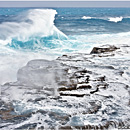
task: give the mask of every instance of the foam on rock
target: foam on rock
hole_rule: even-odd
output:
[[[129,107],[130,103],[129,97],[130,97],[129,93],[130,89],[129,84],[130,84],[129,75],[129,67],[130,61],[129,57],[125,58],[130,54],[128,47],[120,45],[119,49],[107,51],[107,58],[104,54],[104,49],[99,49],[101,53],[97,54],[83,54],[79,53],[75,54],[67,54],[60,57],[53,61],[43,60],[32,60],[25,66],[18,71],[17,78],[17,82],[11,83],[7,83],[1,87],[1,104],[8,104],[8,107],[0,105],[5,109],[0,109],[1,116],[1,120],[0,128],[5,129],[24,128],[42,128],[51,129],[55,128],[56,125],[58,129],[68,129],[66,128],[74,129],[74,128],[78,129],[91,128],[102,129],[107,128],[111,129],[130,125],[129,122]],[[109,56],[112,52],[113,56]]]

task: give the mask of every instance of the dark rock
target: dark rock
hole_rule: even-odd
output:
[[[58,91],[67,91],[76,90],[76,86],[74,87],[63,87],[58,89]]]
[[[105,81],[105,76],[101,77],[100,76],[97,80],[97,81],[101,81],[101,82]]]
[[[67,57],[67,55],[63,55],[62,57]]]
[[[89,85],[82,85],[77,88],[78,89],[89,89],[93,88]]]
[[[118,74],[122,76],[124,73],[125,72],[122,71],[118,72]]]
[[[107,52],[111,52],[117,50],[118,49],[120,49],[114,46],[110,46],[108,47],[94,47],[92,51],[91,50],[90,54],[98,54]]]
[[[99,88],[96,89],[96,90],[90,92],[91,94],[95,94],[94,93],[99,91]]]
[[[59,130],[74,130],[70,127],[72,126],[62,126],[64,127],[60,127]]]
[[[89,85],[83,85],[81,84],[77,89],[76,85],[77,87],[77,84],[74,85],[70,87],[63,87],[58,89],[58,91],[70,91],[80,89],[90,89],[93,88]]]
[[[106,68],[111,69],[116,69],[112,66],[106,66]]]
[[[60,96],[72,96],[79,97],[83,97],[87,94],[70,94],[60,93]]]
[[[41,98],[37,98],[33,101],[37,102],[42,100],[46,100],[45,99],[44,97],[39,97]]]

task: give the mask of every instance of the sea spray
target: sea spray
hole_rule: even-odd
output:
[[[55,61],[51,61],[40,59],[42,60],[38,59],[40,60],[33,60],[29,62],[28,63],[27,65],[19,70],[17,74],[17,79],[20,85],[21,84],[22,84],[28,87],[44,89],[51,92],[48,92],[53,96],[57,97],[58,95],[57,88],[58,90],[58,82],[65,80],[66,76],[65,75],[65,71],[61,68],[61,64]]]
[[[0,44],[5,44],[3,45],[9,44],[11,45],[15,43],[12,43],[12,41],[15,41],[16,44],[20,43],[23,44],[28,41],[33,41],[38,38],[50,37],[50,35],[53,40],[53,38],[60,39],[66,39],[67,37],[66,35],[59,30],[58,30],[54,24],[55,16],[57,14],[56,10],[48,9],[33,9],[22,13],[19,15],[15,16],[15,19],[20,19],[17,21],[13,20],[10,22],[4,22],[1,24],[0,25]]]
[[[0,57],[1,61],[0,66],[1,64],[0,73],[1,77],[0,80],[0,84],[3,84],[7,82],[16,81],[16,74],[19,68],[25,66],[27,62],[33,59],[40,59],[42,58],[51,60],[57,57],[52,51],[58,52],[59,54],[61,53],[55,49],[58,48],[62,48],[62,44],[61,41],[67,39],[67,36],[62,32],[54,25],[55,15],[57,14],[56,10],[50,9],[26,9],[22,11],[14,15],[10,15],[5,21],[3,20],[0,24]],[[2,12],[1,10],[0,17],[1,19],[1,14]],[[9,9],[8,11],[12,11],[12,8],[11,10]],[[16,10],[18,9],[13,9]]]

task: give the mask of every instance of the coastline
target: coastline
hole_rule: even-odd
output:
[[[43,115],[49,115],[49,119],[54,119],[59,125],[59,129],[70,129],[77,128],[90,129],[94,128],[98,129],[111,128],[117,128],[126,126],[130,126],[129,121],[129,114],[130,98],[129,100],[130,93],[129,78],[129,74],[130,66],[129,68],[130,61],[129,57],[130,53],[130,46],[125,44],[121,45],[114,46],[110,45],[106,45],[99,47],[93,48],[90,54],[80,53],[66,54],[60,57],[53,61],[43,60],[45,59],[28,61],[27,65],[20,69],[17,74],[17,82],[7,83],[1,86],[1,104],[5,104],[3,106],[4,110],[0,110],[1,118],[2,123],[0,127],[4,130],[4,122],[13,123],[13,119],[17,125],[17,120],[22,120],[26,122],[24,122],[18,125],[17,129],[33,128],[37,127],[41,129],[43,124],[37,126],[35,121],[30,123],[25,121],[33,116],[38,114]],[[52,122],[52,126],[48,126],[47,128],[53,128],[56,124]],[[13,91],[17,89],[17,94]],[[17,106],[22,106],[22,110]],[[82,119],[77,118],[80,115]],[[8,128],[14,127],[9,125]],[[41,104],[45,104],[41,108]],[[57,109],[53,112],[52,109]],[[8,102],[7,104],[4,102]],[[61,112],[57,111],[60,110]]]

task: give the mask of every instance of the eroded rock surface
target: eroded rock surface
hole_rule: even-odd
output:
[[[0,114],[0,129],[24,129],[43,128],[47,129],[51,128],[68,129],[109,129],[116,128],[120,127],[129,126],[130,108],[130,86],[129,88],[130,80],[129,78],[130,74],[130,57],[130,47],[123,45],[117,47],[111,46],[110,48],[104,46],[104,48],[93,49],[90,55],[86,54],[79,53],[73,54],[67,54],[60,57],[53,61],[43,60],[34,60],[29,62],[26,66],[22,68],[18,71],[17,82],[13,83],[7,83],[1,87]]]

